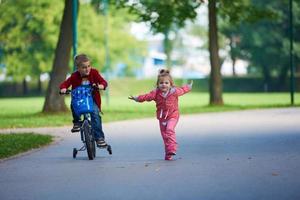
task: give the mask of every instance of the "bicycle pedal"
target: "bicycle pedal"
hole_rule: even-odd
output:
[[[102,149],[107,148],[107,145],[103,146],[97,145],[97,147]]]

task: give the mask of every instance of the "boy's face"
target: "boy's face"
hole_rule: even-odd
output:
[[[166,92],[170,89],[171,85],[170,80],[166,77],[163,77],[159,78],[158,86],[159,88],[162,92]]]
[[[77,68],[81,76],[84,77],[88,76],[91,70],[91,68],[90,61],[86,61],[88,62],[83,62],[79,64]]]

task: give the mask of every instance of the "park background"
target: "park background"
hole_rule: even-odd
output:
[[[300,137],[299,133],[300,99],[299,89],[300,59],[300,0],[100,0],[0,0],[0,199],[196,199],[299,199]],[[72,125],[69,107],[71,97],[59,96],[59,84],[74,71],[73,57],[78,53],[85,53],[92,59],[92,63],[110,83],[108,89],[102,93],[104,130],[107,142],[112,146],[113,156],[97,148],[97,158],[90,162],[85,152],[80,152],[74,160],[74,149],[83,145],[79,134],[70,132]],[[180,98],[180,111],[182,115],[176,129],[177,140],[180,145],[174,161],[164,161],[163,144],[156,119],[154,102],[141,104],[128,100],[128,96],[148,92],[155,87],[157,71],[161,68],[169,68],[178,86],[194,80],[193,90]]]
[[[177,85],[181,85],[192,79],[194,84],[192,93],[182,98],[180,104],[182,114],[247,109],[299,106],[300,74],[300,37],[298,33],[300,28],[300,1],[249,0],[229,1],[225,0],[213,1],[183,1],[173,0],[169,1],[81,0],[55,0],[51,1],[43,0],[0,0],[0,7],[0,119],[0,128],[9,128],[68,125],[71,121],[69,106],[70,99],[58,95],[59,84],[74,71],[73,56],[77,53],[85,53],[91,58],[93,66],[98,69],[109,82],[109,89],[103,93],[103,118],[104,122],[154,116],[155,104],[135,104],[126,99],[130,95],[136,95],[152,90],[155,86],[157,70],[161,68],[169,68],[175,79]]]

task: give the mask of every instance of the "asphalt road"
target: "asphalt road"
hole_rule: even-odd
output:
[[[287,108],[283,109],[257,110],[182,116],[177,127],[177,138],[179,145],[178,155],[176,161],[164,161],[163,145],[158,126],[158,122],[153,118],[133,121],[127,121],[104,124],[104,130],[108,141],[112,146],[114,155],[110,155],[104,150],[97,150],[97,159],[89,161],[85,152],[79,152],[77,159],[72,159],[72,148],[81,146],[79,135],[69,133],[69,127],[36,129],[37,131],[61,136],[62,140],[53,145],[20,157],[0,162],[0,200],[48,200],[70,199],[135,200],[173,200],[180,199],[211,200],[215,199],[242,200],[300,200],[300,108]]]

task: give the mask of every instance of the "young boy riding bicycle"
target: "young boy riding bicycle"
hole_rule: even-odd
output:
[[[105,141],[105,137],[102,128],[102,120],[100,114],[99,116],[99,111],[101,111],[101,101],[100,90],[105,90],[107,86],[107,82],[104,79],[96,69],[92,68],[90,59],[84,54],[80,54],[74,57],[76,68],[77,66],[77,71],[71,74],[71,76],[61,83],[60,88],[60,93],[65,93],[70,86],[72,87],[72,90],[81,85],[91,85],[99,89],[99,90],[94,90],[92,94],[94,102],[93,107],[93,111],[91,114],[91,122],[92,128],[96,142],[99,147],[106,147],[107,145]],[[71,104],[71,109],[73,117],[73,125],[72,132],[76,132],[80,130],[80,116],[77,115],[72,105]]]

